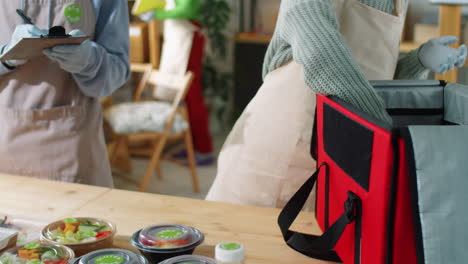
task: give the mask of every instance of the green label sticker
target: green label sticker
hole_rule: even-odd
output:
[[[184,232],[178,229],[167,229],[161,231],[156,234],[157,237],[163,239],[176,239],[180,238],[184,236]]]
[[[74,218],[67,218],[62,221],[65,223],[73,223],[78,222],[78,220]]]
[[[97,257],[94,261],[94,263],[99,264],[120,264],[124,262],[124,257],[117,255],[102,255],[104,256]]]
[[[225,250],[236,250],[242,248],[240,247],[242,246],[237,243],[226,243],[219,246],[221,247],[221,248]]]
[[[65,8],[64,14],[68,22],[73,23],[77,23],[81,22],[82,16],[82,10],[79,6],[75,4],[71,4]]]
[[[38,242],[30,242],[32,243],[25,244],[24,248],[27,249],[35,249],[39,247],[40,245],[40,243]]]

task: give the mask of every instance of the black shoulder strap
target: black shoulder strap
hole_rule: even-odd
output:
[[[278,223],[286,243],[293,249],[307,256],[318,259],[327,261],[342,262],[333,249],[338,241],[341,237],[347,225],[353,222],[357,216],[358,212],[358,206],[360,206],[360,201],[358,196],[351,192],[348,193],[348,199],[345,203],[345,211],[341,217],[321,236],[310,235],[292,231],[289,229],[303,208],[317,180],[318,175],[322,167],[328,165],[322,164],[318,169],[305,183],[290,200],[280,214],[278,219]]]

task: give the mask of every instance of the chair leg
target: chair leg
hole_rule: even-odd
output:
[[[132,163],[130,154],[129,150],[128,141],[128,137],[126,136],[124,136],[122,142],[121,148],[121,152],[118,154],[121,154],[120,158],[121,158],[118,162],[122,171],[128,174],[131,174],[132,172]]]
[[[121,170],[126,173],[130,174],[132,170],[131,158],[130,157],[128,149],[128,139],[126,135],[117,135],[115,138],[115,142],[110,154],[109,160],[110,160],[111,167],[120,169]]]
[[[118,153],[119,149],[123,142],[125,136],[117,135],[113,138],[115,139],[114,145],[112,149],[109,157],[111,166],[113,166],[115,163],[118,157]]]
[[[160,161],[159,161],[156,166],[156,171],[158,179],[163,179],[162,170],[161,171]]]
[[[185,143],[187,151],[188,157],[188,162],[192,177],[193,189],[195,193],[199,193],[200,190],[198,176],[196,166],[195,155],[193,146],[192,137],[190,132],[189,128],[185,134]]]
[[[162,136],[161,140],[158,142],[151,158],[144,176],[142,182],[140,183],[139,190],[140,192],[144,192],[146,190],[150,180],[160,160],[163,149],[167,139],[167,135],[163,136]]]

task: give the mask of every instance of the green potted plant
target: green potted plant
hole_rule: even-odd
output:
[[[208,35],[210,51],[207,55],[204,63],[203,80],[203,85],[205,94],[211,109],[221,125],[226,125],[226,118],[229,96],[232,85],[232,73],[220,70],[219,64],[225,63],[227,57],[228,43],[228,39],[225,33],[225,30],[230,20],[232,10],[227,0],[204,0],[202,8],[202,23]]]

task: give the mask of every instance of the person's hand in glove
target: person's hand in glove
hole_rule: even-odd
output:
[[[465,64],[467,53],[467,49],[466,45],[461,45],[458,50],[449,46],[458,42],[458,38],[455,36],[445,36],[441,37],[432,39],[423,45],[420,49],[418,55],[419,59],[421,63],[425,68],[429,69],[434,72],[440,74],[444,74],[448,71],[452,70],[456,67],[460,68]]]
[[[80,74],[84,72],[90,65],[94,65],[97,59],[95,55],[94,57],[95,50],[91,40],[87,40],[82,43],[75,45],[59,45],[49,49],[44,49],[44,54],[50,59],[58,63],[61,68],[66,71],[70,73]],[[79,30],[74,30],[70,32],[70,36],[77,37],[82,37],[86,35]]]
[[[47,35],[47,31],[43,30],[40,29],[33,25],[27,24],[23,24],[25,25],[19,25],[16,27],[11,39],[10,43],[4,46],[1,50],[1,54],[4,54],[6,52],[18,43],[21,39],[26,38],[30,38],[39,37],[42,35]],[[21,65],[26,63],[28,61],[26,60],[8,60],[4,62],[9,68],[13,68]]]
[[[140,14],[139,17],[142,21],[149,22],[155,19],[155,15],[156,11],[155,10],[151,10],[153,11],[150,11]]]

